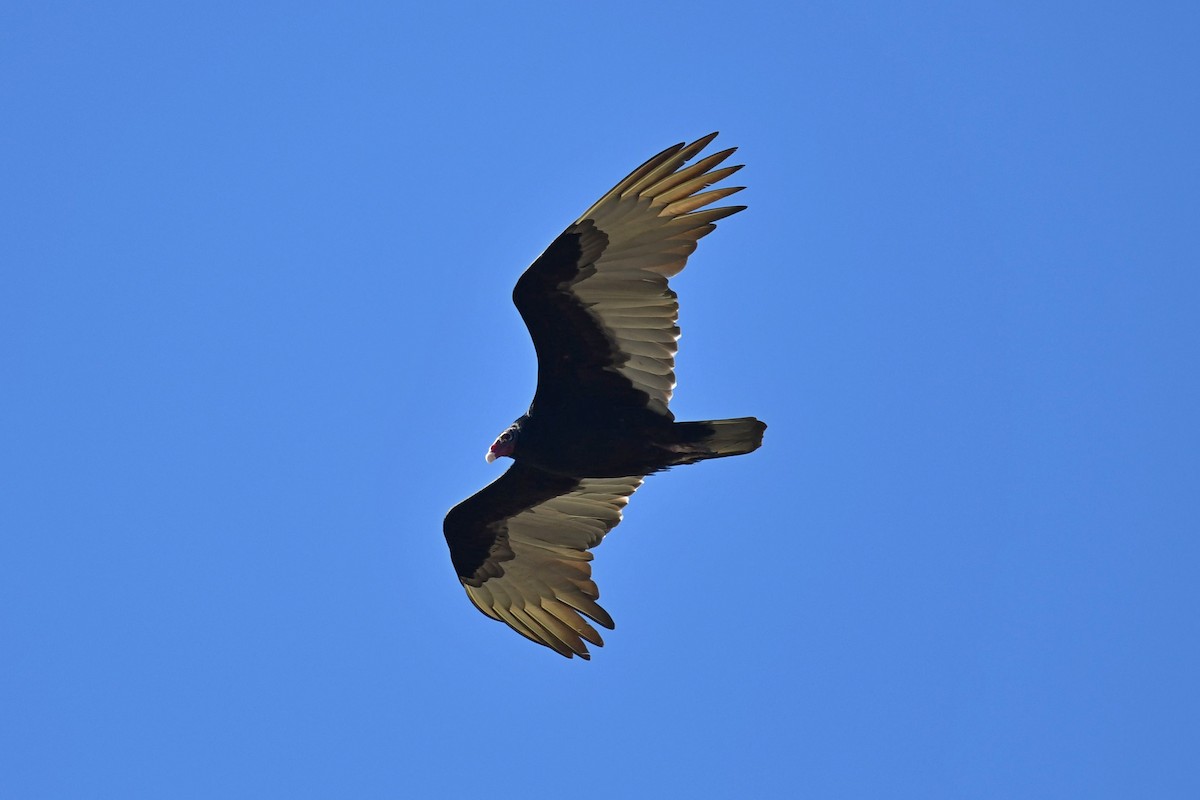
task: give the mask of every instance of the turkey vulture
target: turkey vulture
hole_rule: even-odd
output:
[[[697,422],[676,422],[668,406],[675,385],[674,362],[679,334],[677,296],[666,280],[681,271],[700,238],[714,230],[716,221],[742,210],[744,206],[707,207],[744,187],[703,190],[737,171],[741,166],[717,168],[736,148],[720,151],[684,167],[716,137],[715,132],[689,145],[676,144],[648,160],[603,196],[552,243],[518,280],[512,298],[532,337],[538,361],[537,386],[531,407],[490,446],[486,460],[508,455],[515,462],[500,478],[449,511],[443,526],[453,565],[471,601],[485,614],[566,657],[591,658],[584,641],[600,647],[603,640],[584,617],[612,630],[614,622],[597,601],[600,592],[591,578],[590,552],[621,519],[622,509],[647,475],[676,465],[752,452],[760,446],[766,425],[753,417]]]

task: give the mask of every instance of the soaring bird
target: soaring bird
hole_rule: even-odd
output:
[[[743,210],[746,206],[709,206],[745,187],[707,188],[740,170],[740,166],[719,167],[736,149],[721,150],[685,166],[715,138],[716,132],[689,144],[677,143],[646,161],[605,194],[564,231],[518,279],[512,298],[532,337],[538,360],[537,386],[531,406],[491,444],[485,459],[508,457],[515,463],[498,479],[449,511],[443,525],[453,565],[471,601],[486,615],[566,657],[591,658],[585,643],[604,644],[588,620],[612,630],[614,621],[598,603],[599,591],[590,574],[591,550],[620,522],[625,504],[647,475],[678,465],[752,452],[760,446],[766,425],[753,417],[676,423],[669,406],[675,384],[674,363],[679,335],[677,296],[667,282],[684,268],[699,239],[715,229],[717,221]]]

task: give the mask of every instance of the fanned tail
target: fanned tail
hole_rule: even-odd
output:
[[[679,455],[676,464],[686,464],[708,459],[747,454],[761,447],[766,424],[753,417],[730,419],[675,423],[673,430],[677,435],[677,443],[672,449]]]

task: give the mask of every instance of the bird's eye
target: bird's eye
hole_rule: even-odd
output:
[[[512,438],[512,434],[509,430],[500,435],[500,441],[505,442],[509,442]]]

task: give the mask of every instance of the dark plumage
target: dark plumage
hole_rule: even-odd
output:
[[[600,594],[590,575],[590,551],[620,521],[622,508],[647,475],[680,464],[752,452],[760,446],[766,425],[753,417],[699,422],[676,422],[668,406],[675,385],[678,303],[666,280],[681,271],[700,238],[713,230],[716,222],[745,206],[706,207],[743,187],[703,190],[739,170],[740,166],[717,168],[735,149],[718,152],[685,167],[714,137],[715,133],[688,145],[678,144],[653,157],[620,182],[561,234],[518,280],[512,297],[531,334],[538,358],[538,386],[530,409],[493,443],[487,457],[511,456],[516,463],[500,478],[450,511],[443,526],[454,566],[472,602],[487,615],[563,655],[590,657],[585,643],[604,644],[585,617],[611,630],[614,622],[596,602]]]

